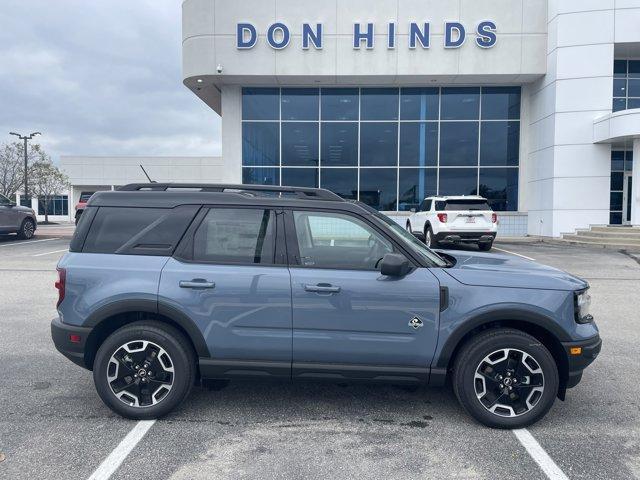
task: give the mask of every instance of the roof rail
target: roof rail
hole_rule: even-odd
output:
[[[234,193],[257,194],[278,194],[280,196],[288,194],[296,197],[300,199],[337,201],[345,201],[342,197],[326,189],[301,187],[257,185],[215,184],[179,183],[133,183],[117,188],[118,191],[181,191],[196,190],[202,192]]]

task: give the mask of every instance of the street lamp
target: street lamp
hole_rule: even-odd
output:
[[[28,182],[27,177],[28,163],[27,142],[34,137],[42,134],[39,132],[34,132],[28,135],[29,136],[24,136],[14,132],[10,132],[9,134],[15,136],[24,141],[24,196],[26,200],[28,197]]]

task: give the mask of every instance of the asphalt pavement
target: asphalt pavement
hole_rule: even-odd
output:
[[[56,351],[50,339],[49,322],[55,314],[55,264],[68,246],[68,238],[50,236],[22,242],[8,236],[0,239],[0,479],[86,479],[97,471],[114,479],[361,478],[528,478],[617,479],[640,478],[640,265],[636,259],[623,253],[581,247],[532,243],[496,243],[496,247],[555,266],[587,279],[592,286],[593,310],[604,342],[601,355],[586,372],[581,384],[568,392],[566,402],[558,402],[544,419],[527,430],[541,450],[512,431],[493,430],[480,426],[462,411],[449,388],[412,390],[384,385],[282,384],[235,382],[216,392],[197,387],[182,408],[153,425],[133,442],[138,422],[121,419],[105,407],[95,393],[91,373],[72,364]]]

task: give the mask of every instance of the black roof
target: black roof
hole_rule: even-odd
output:
[[[243,205],[257,205],[275,207],[301,207],[320,206],[351,211],[366,211],[371,213],[376,211],[359,202],[348,201],[327,189],[298,187],[254,185],[163,183],[137,183],[123,186],[114,191],[100,191],[95,193],[86,206],[102,207],[106,206],[123,207],[172,208],[179,205],[198,204]]]

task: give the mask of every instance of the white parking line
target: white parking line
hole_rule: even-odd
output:
[[[61,249],[63,250],[59,250],[42,253],[36,254],[32,256],[34,257],[38,257],[56,253],[66,252],[69,250],[67,249]]]
[[[50,238],[37,240],[33,240],[20,242],[16,242],[8,243],[0,245],[0,248],[4,247],[13,246],[17,246],[27,244],[50,241],[54,240],[58,240],[61,238],[57,237],[55,238]]]
[[[533,459],[543,471],[550,480],[568,480],[568,478],[527,429],[511,430]]]
[[[157,420],[141,420],[133,428],[123,439],[120,443],[100,465],[89,478],[89,480],[107,480],[119,467],[133,449]]]
[[[535,261],[535,259],[524,255],[513,252],[503,249],[499,248],[494,246],[493,249],[503,252],[518,256],[532,261]]]

